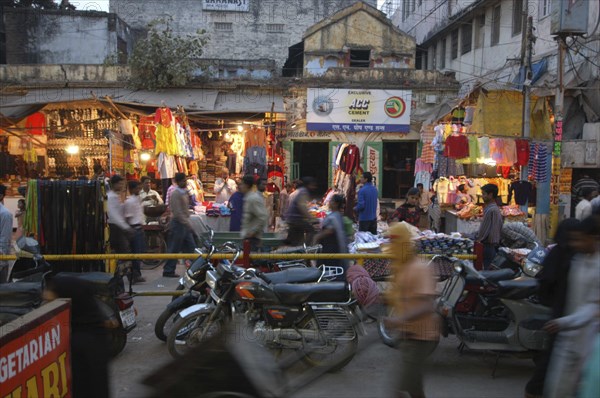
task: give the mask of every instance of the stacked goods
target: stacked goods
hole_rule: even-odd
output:
[[[483,211],[481,207],[472,203],[470,203],[465,205],[462,209],[457,212],[457,215],[459,218],[467,220],[472,219],[483,216]]]
[[[455,237],[443,234],[433,234],[429,235],[424,235],[415,241],[418,253],[431,254],[472,254],[473,250],[474,242],[470,239]]]

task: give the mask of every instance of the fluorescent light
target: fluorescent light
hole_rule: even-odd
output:
[[[79,153],[79,147],[76,145],[70,145],[66,148],[66,152],[71,155],[75,155]]]

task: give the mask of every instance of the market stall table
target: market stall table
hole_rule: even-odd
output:
[[[457,211],[453,210],[445,210],[445,225],[444,232],[449,235],[454,232],[458,232],[462,234],[468,234],[477,233],[479,229],[481,223],[481,219],[469,220],[462,219],[457,215]]]

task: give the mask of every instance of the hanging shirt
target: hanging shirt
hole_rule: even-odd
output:
[[[488,159],[491,157],[490,154],[490,139],[487,137],[482,137],[478,138],[478,143],[479,155],[480,159]]]
[[[480,156],[479,153],[479,147],[478,140],[476,136],[472,135],[468,137],[469,149],[469,162],[472,163],[477,163]]]
[[[33,135],[46,135],[46,118],[44,114],[40,112],[37,112],[29,116],[28,116],[25,122],[25,127],[28,134]]]
[[[520,166],[527,166],[529,162],[530,150],[530,146],[528,141],[523,139],[515,139],[516,153],[517,160],[516,164]]]
[[[515,203],[518,205],[526,205],[530,196],[532,188],[532,184],[527,181],[517,181],[510,184],[509,189],[507,202],[509,205],[514,193]]]
[[[451,135],[446,139],[445,144],[444,155],[450,158],[458,159],[460,158],[464,158],[469,156],[469,145],[467,137],[464,135]]]

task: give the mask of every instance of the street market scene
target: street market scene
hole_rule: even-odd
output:
[[[600,2],[592,0],[177,0],[1,0],[0,9],[0,397],[158,397],[461,397],[592,398],[600,395]]]

